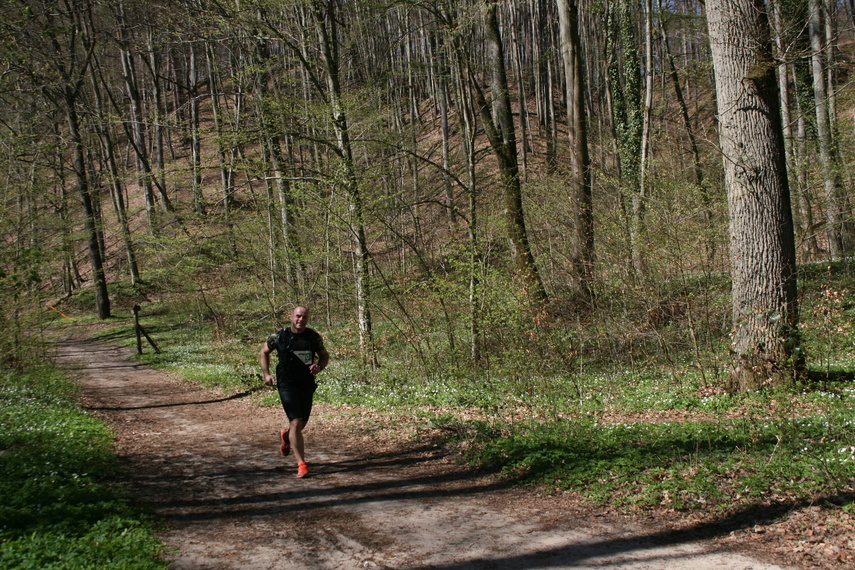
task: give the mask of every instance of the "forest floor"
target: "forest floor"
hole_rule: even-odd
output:
[[[278,455],[278,434],[284,415],[281,409],[254,405],[249,393],[222,394],[133,362],[133,351],[90,340],[68,338],[57,343],[57,362],[77,374],[84,406],[114,427],[121,483],[165,521],[161,535],[174,569],[355,568],[458,569],[470,568],[747,569],[846,567],[831,539],[847,540],[845,533],[835,537],[803,530],[820,524],[806,508],[803,516],[759,525],[676,516],[635,518],[588,505],[572,496],[546,494],[527,487],[509,487],[456,461],[454,456],[428,441],[369,435],[365,419],[318,404],[305,433],[310,477],[296,480],[294,459]]]

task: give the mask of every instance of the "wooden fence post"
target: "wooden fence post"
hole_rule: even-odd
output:
[[[142,346],[141,335],[143,335],[153,347],[156,353],[160,353],[159,347],[141,325],[139,321],[139,317],[140,305],[134,305],[133,310],[138,354],[142,354]]]

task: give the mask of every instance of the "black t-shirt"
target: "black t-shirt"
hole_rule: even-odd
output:
[[[285,328],[269,336],[267,343],[270,350],[277,350],[279,362],[276,368],[277,384],[281,387],[300,389],[315,389],[317,385],[314,380],[314,376],[309,372],[308,368],[315,360],[319,354],[325,350],[321,335],[312,329],[307,328],[301,333],[295,333],[289,328]]]

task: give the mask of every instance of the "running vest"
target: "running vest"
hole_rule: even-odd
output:
[[[276,369],[277,384],[282,387],[298,389],[309,389],[314,390],[317,386],[308,368],[314,361],[316,356],[323,348],[321,337],[315,330],[307,328],[303,333],[293,333],[288,327],[277,332],[277,352],[279,360]]]

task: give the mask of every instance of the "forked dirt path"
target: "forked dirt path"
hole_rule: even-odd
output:
[[[713,540],[698,540],[697,533],[650,528],[581,511],[569,501],[501,487],[459,465],[432,445],[385,445],[361,434],[361,424],[343,421],[335,412],[319,405],[306,431],[311,477],[297,480],[292,458],[278,455],[278,430],[284,416],[280,409],[253,406],[243,394],[222,395],[140,365],[131,360],[134,351],[91,341],[67,340],[58,342],[56,358],[61,365],[78,370],[83,402],[92,412],[114,426],[125,486],[155,509],[167,526],[162,533],[175,569],[335,569],[368,568],[442,569],[510,568],[687,569],[768,570],[781,567],[738,553],[717,549]]]

